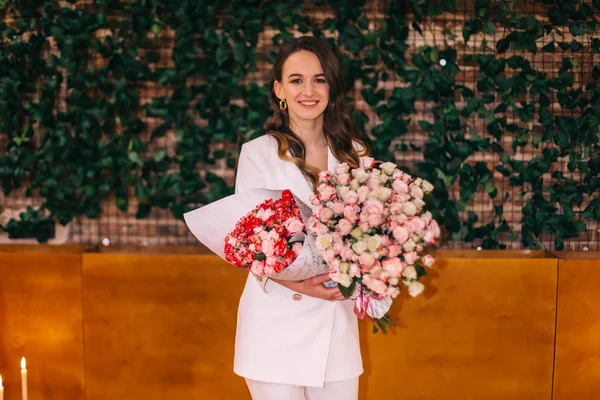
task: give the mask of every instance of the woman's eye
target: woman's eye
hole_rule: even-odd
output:
[[[295,83],[301,83],[301,80],[299,79],[294,79],[290,82]]]
[[[316,82],[319,83],[327,83],[325,79],[317,79]]]

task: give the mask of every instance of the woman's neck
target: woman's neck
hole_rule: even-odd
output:
[[[323,131],[323,126],[322,117],[315,120],[310,120],[290,121],[290,128],[304,143],[308,147],[317,147],[324,146],[327,142],[326,138]]]

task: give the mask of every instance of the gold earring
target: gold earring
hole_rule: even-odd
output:
[[[285,111],[287,108],[287,103],[285,99],[281,99],[279,103],[279,107],[281,111]]]

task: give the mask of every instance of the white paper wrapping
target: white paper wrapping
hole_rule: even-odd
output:
[[[280,199],[282,190],[254,189],[232,195],[184,214],[184,220],[190,230],[199,241],[224,260],[224,239],[234,229],[237,222],[264,201],[268,199]],[[285,280],[301,280],[328,272],[329,268],[318,254],[315,244],[315,238],[310,235],[305,235],[302,250],[294,262],[280,273],[267,276]],[[293,196],[298,206],[305,226],[312,213],[311,208],[296,196]]]

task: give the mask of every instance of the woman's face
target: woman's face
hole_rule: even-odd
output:
[[[322,119],[323,113],[327,106],[329,99],[329,85],[326,79],[320,62],[318,58],[314,53],[304,50],[300,50],[290,55],[283,64],[283,68],[281,80],[274,83],[274,88],[276,96],[280,99],[286,99],[288,106],[288,113],[292,122],[297,122],[301,120],[311,120]]]

